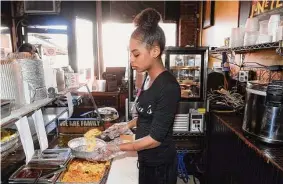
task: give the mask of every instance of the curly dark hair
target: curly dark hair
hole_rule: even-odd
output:
[[[139,40],[143,42],[144,43],[146,43],[149,49],[153,46],[159,46],[161,51],[160,56],[163,51],[164,50],[166,41],[164,32],[160,26],[158,24],[160,20],[162,20],[161,16],[159,12],[152,8],[147,8],[139,13],[135,18],[134,21],[136,28],[132,34],[131,37]]]
[[[25,52],[36,53],[36,51],[37,51],[35,46],[29,43],[25,43],[23,44],[19,47],[18,52]]]

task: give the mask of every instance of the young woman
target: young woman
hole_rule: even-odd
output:
[[[165,47],[165,35],[158,23],[161,19],[160,13],[153,9],[149,8],[144,10],[135,17],[134,21],[136,28],[131,36],[129,48],[131,53],[130,55],[131,67],[138,72],[147,72],[149,80],[147,89],[143,88],[139,94],[136,104],[136,108],[138,113],[138,118],[126,123],[118,124],[114,125],[107,130],[108,133],[121,134],[131,128],[136,126],[137,128],[135,141],[131,143],[127,143],[116,145],[108,145],[104,150],[104,154],[111,156],[120,151],[138,151],[139,179],[139,184],[175,184],[177,179],[177,174],[176,151],[172,136],[174,119],[180,97],[180,88],[174,76],[169,73],[164,67],[161,59],[161,55]]]

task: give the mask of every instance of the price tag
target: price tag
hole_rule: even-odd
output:
[[[28,121],[27,117],[26,116],[22,118],[15,123],[17,127],[20,137],[21,142],[25,153],[26,159],[26,164],[30,163],[29,162],[32,158],[34,154],[34,146],[32,137]]]
[[[201,114],[205,114],[206,110],[205,108],[198,108],[197,111]]]
[[[43,117],[41,109],[40,109],[36,111],[35,112],[32,116],[34,123],[36,131],[40,146],[41,152],[42,152],[46,149],[48,148],[48,141],[45,128]]]
[[[74,108],[71,94],[69,91],[66,95],[67,99],[69,113],[69,117],[71,117],[73,113]]]

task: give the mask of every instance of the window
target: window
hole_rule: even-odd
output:
[[[7,27],[1,27],[1,37],[0,41],[1,47],[1,57],[3,57],[7,56],[8,53],[12,52],[11,38],[10,33],[10,29]]]
[[[128,47],[131,34],[134,30],[135,28],[133,24],[131,23],[112,23],[108,22],[110,23],[104,23],[102,26],[102,39],[103,53],[104,67],[123,67],[128,66],[129,58]],[[176,46],[176,24],[174,23],[160,23],[159,25],[164,31],[166,39],[166,46]]]
[[[94,64],[93,45],[93,24],[91,21],[79,18],[76,18],[76,42],[77,56],[78,68],[79,70],[86,69],[90,69],[93,71]]]
[[[29,26],[28,29],[28,42],[37,46],[42,57],[45,61],[49,61],[49,63],[53,68],[57,68],[69,66],[68,49],[67,26],[62,25],[60,26],[55,26],[52,25],[48,26]]]

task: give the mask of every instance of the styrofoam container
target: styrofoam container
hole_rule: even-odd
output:
[[[246,22],[245,27],[246,32],[254,32],[259,30],[259,19],[255,17],[253,18],[248,18]]]
[[[280,14],[274,14],[276,15],[271,15],[271,16],[268,23],[268,35],[269,35],[273,37],[272,40],[274,43],[276,40],[276,34],[277,30],[280,25]]]
[[[257,41],[259,33],[258,31],[254,32],[247,32],[245,33],[244,42],[244,46],[255,45]]]
[[[279,26],[277,29],[276,34],[276,41],[278,41],[283,40],[283,26]]]
[[[107,91],[106,90],[106,80],[97,80],[97,82],[96,91],[103,92]]]
[[[259,44],[264,43],[268,43],[272,42],[272,36],[265,34],[260,34],[258,37],[257,42],[255,43]]]
[[[268,20],[263,20],[265,21],[260,21],[259,24],[260,25],[259,29],[259,33],[262,35],[267,35],[268,33]]]
[[[230,47],[238,47],[243,46],[244,41],[245,29],[243,28],[232,28],[231,32],[230,41]]]

